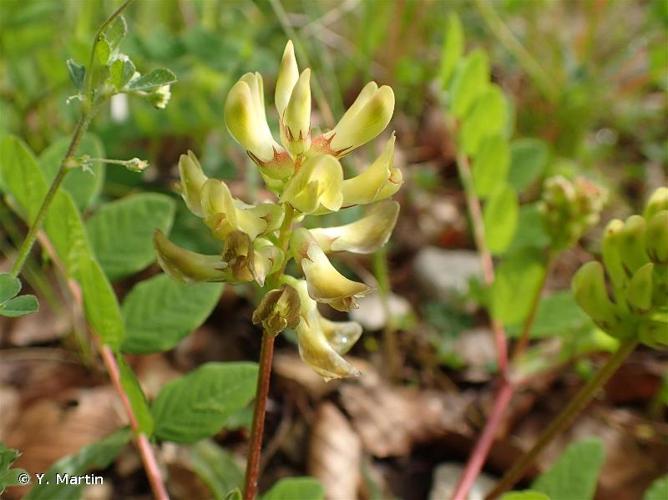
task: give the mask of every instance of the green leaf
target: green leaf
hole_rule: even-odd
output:
[[[26,472],[22,469],[10,468],[11,464],[16,461],[20,455],[19,450],[8,448],[0,441],[0,494],[2,494],[5,489],[10,486],[15,486],[26,482],[19,480],[19,474],[25,474]]]
[[[173,200],[167,196],[153,193],[143,193],[130,196],[105,205],[87,221],[86,225],[92,246],[104,271],[112,281],[128,276],[143,269],[155,260],[153,245],[153,233],[157,228],[167,233],[173,221],[175,208]]]
[[[156,424],[155,435],[158,439],[184,443],[191,443],[216,434],[229,416],[244,407],[254,396],[258,369],[255,363],[207,363],[185,376],[166,384],[158,395],[152,406],[152,411]]]
[[[501,497],[501,500],[551,500],[548,496],[541,492],[536,491],[532,490],[527,490],[523,491],[512,491],[505,494]]]
[[[499,135],[493,135],[482,139],[480,146],[473,160],[473,167],[472,172],[475,190],[479,197],[484,198],[492,194],[497,186],[505,183],[510,160],[510,152],[507,140]]]
[[[98,39],[95,48],[95,56],[97,63],[103,66],[107,65],[112,51],[111,47],[104,34],[102,34]]]
[[[50,467],[43,479],[41,484],[36,484],[24,500],[72,500],[80,498],[86,484],[76,485],[64,483],[57,484],[57,474],[67,474],[71,476],[83,475],[92,470],[99,470],[108,467],[115,459],[126,444],[130,441],[132,434],[129,429],[125,428],[115,432],[102,440],[82,448],[75,454],[63,458]]]
[[[140,429],[143,433],[149,437],[152,435],[154,427],[153,417],[151,413],[144,393],[133,371],[120,354],[116,354],[116,358],[119,368],[122,387],[129,400]]]
[[[496,319],[507,325],[516,325],[521,323],[528,314],[532,299],[540,286],[544,273],[544,266],[541,254],[529,251],[524,251],[519,253],[506,256],[497,269],[495,280],[491,289],[491,312]]]
[[[460,61],[453,77],[450,89],[451,100],[452,104],[451,109],[456,118],[463,118],[467,113],[478,96],[484,92],[489,85],[490,72],[488,59],[486,54],[483,50],[477,49]]]
[[[644,495],[643,500],[664,500],[668,498],[668,475],[664,475],[652,483],[649,488]]]
[[[77,90],[80,91],[83,89],[83,84],[85,77],[85,67],[76,63],[73,59],[68,59],[66,62],[71,81]]]
[[[14,197],[18,213],[29,223],[33,221],[47,191],[47,184],[43,174],[29,148],[19,139],[13,136],[6,136],[0,144],[0,175],[5,183],[3,187]],[[89,254],[88,240],[77,208],[68,193],[59,191],[55,196],[47,214],[44,226],[47,234],[56,252],[63,263],[70,276],[76,277],[78,265],[82,257]]]
[[[217,303],[223,288],[221,283],[205,283],[185,284],[177,282],[165,274],[161,274],[136,285],[125,299],[122,307],[127,333],[122,348],[124,352],[145,353],[165,351],[170,349],[205,321]]]
[[[85,210],[96,200],[104,184],[105,172],[105,166],[101,164],[95,164],[94,171],[86,171],[80,167],[69,172],[63,181],[62,188],[71,194],[79,210]],[[40,154],[39,163],[47,182],[51,182],[55,177],[68,148],[71,139],[67,137],[61,137],[53,142]],[[100,139],[91,134],[87,134],[82,137],[77,155],[87,155],[93,158],[105,158],[105,152]]]
[[[20,292],[21,288],[21,283],[19,279],[7,273],[0,273],[0,304],[1,304],[16,296]]]
[[[515,252],[525,248],[544,249],[549,245],[550,239],[545,230],[542,214],[540,212],[538,203],[530,203],[520,206],[517,228],[512,242],[506,252]]]
[[[164,68],[156,69],[147,74],[140,77],[134,80],[128,85],[128,89],[134,91],[148,91],[164,85],[170,84],[176,82],[176,75],[171,71]]]
[[[544,141],[536,139],[526,138],[513,141],[511,145],[511,153],[510,170],[508,176],[508,180],[519,193],[525,189],[537,179],[542,176],[546,168],[549,156],[549,151],[547,145]]]
[[[121,91],[131,79],[135,72],[135,66],[129,58],[119,58],[113,62],[110,68],[110,83],[115,87],[117,91]]]
[[[539,477],[532,485],[532,489],[545,493],[552,500],[588,500],[594,497],[599,472],[604,460],[604,450],[601,441],[597,439],[588,439],[570,445],[551,468]]]
[[[556,336],[566,336],[582,330],[586,327],[594,326],[590,319],[579,307],[575,301],[570,291],[560,291],[541,299],[531,332],[532,338],[542,338]]]
[[[462,148],[466,154],[475,155],[483,139],[491,135],[505,135],[508,129],[509,109],[505,96],[499,87],[492,84],[475,99],[471,111],[463,120],[459,140]]]
[[[441,54],[441,66],[439,74],[440,80],[443,87],[447,86],[458,62],[461,58],[464,46],[464,36],[461,22],[458,16],[453,12],[448,17],[443,46]]]
[[[101,338],[103,342],[115,350],[119,348],[123,340],[124,334],[124,325],[119,306],[114,291],[97,261],[91,256],[81,262],[79,281],[82,287],[85,312],[89,323],[94,332]]]
[[[511,243],[517,227],[519,208],[519,204],[516,193],[511,186],[506,184],[500,186],[492,193],[484,207],[483,214],[485,233],[485,240],[488,247],[492,254],[501,254],[508,248]]]
[[[117,50],[127,33],[127,24],[125,18],[119,15],[105,31],[106,40],[109,45],[111,50],[113,51]]]
[[[191,460],[192,468],[208,487],[216,500],[224,500],[230,491],[243,485],[244,475],[242,469],[237,463],[232,454],[211,440],[202,440],[191,447]]]
[[[309,477],[296,477],[294,478],[288,478],[280,480],[266,493],[261,498],[261,500],[324,500],[325,496],[323,487],[316,479]]]
[[[39,305],[37,299],[34,295],[22,295],[9,300],[0,305],[0,316],[11,317],[17,317],[26,315],[35,312],[39,309]]]

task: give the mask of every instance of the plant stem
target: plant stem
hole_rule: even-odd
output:
[[[391,290],[387,257],[387,248],[383,247],[373,254],[373,264],[374,272],[378,285],[378,291],[385,318],[385,325],[383,331],[383,352],[385,363],[385,369],[388,379],[392,380],[398,375],[401,362],[399,348],[397,343],[396,324],[391,309],[390,304]]]
[[[479,199],[475,193],[473,185],[469,162],[466,156],[461,153],[457,155],[457,166],[460,179],[464,189],[468,210],[471,220],[473,231],[474,240],[480,256],[483,274],[483,278],[487,286],[491,286],[494,281],[494,267],[492,257],[485,241],[485,233],[481,207]],[[491,324],[496,347],[498,368],[503,378],[507,378],[508,374],[508,357],[506,335],[503,325],[497,320],[492,317]]]
[[[542,293],[554,262],[553,252],[548,250],[548,254],[544,270],[542,275],[536,292],[532,299],[529,312],[526,318],[519,338],[511,356],[511,362],[517,360],[524,352],[529,343],[531,330],[538,310]]]
[[[246,468],[244,492],[244,500],[253,500],[256,496],[261,454],[261,450],[269,388],[275,335],[263,333],[259,364],[260,371],[259,371],[256,394],[256,400],[253,417],[250,439],[249,451]]]
[[[263,331],[259,363],[259,369],[254,410],[251,431],[245,477],[244,492],[244,500],[252,500],[256,497],[260,466],[261,452],[268,395],[269,391],[275,336]],[[292,225],[296,214],[292,206],[286,203],[284,207],[284,219],[279,231],[277,245],[283,252],[283,261],[278,270],[267,278],[266,289],[271,290],[278,286],[283,275],[288,261],[287,252],[292,229]]]
[[[90,123],[92,117],[92,113],[83,111],[81,116],[78,122],[66,153],[54,178],[43,200],[39,210],[29,229],[28,233],[19,249],[17,258],[10,271],[11,275],[15,277],[19,275],[34,244],[42,224],[47,214],[49,207],[68,171],[66,164],[68,159],[75,154],[79,146],[81,140]]]
[[[106,369],[109,374],[112,384],[120,399],[127,415],[129,419],[131,428],[133,432],[136,446],[139,451],[150,485],[154,498],[158,500],[169,500],[169,496],[163,483],[160,470],[152,447],[146,435],[141,431],[127,394],[123,391],[119,368],[113,352],[110,347],[106,345],[101,345],[100,352]]]
[[[637,339],[633,339],[624,341],[601,369],[596,374],[577,394],[566,407],[550,424],[543,432],[531,449],[520,458],[486,497],[486,500],[491,500],[497,497],[506,490],[513,487],[522,476],[524,472],[533,462],[551,441],[556,436],[569,426],[575,416],[581,412],[591,400],[597,391],[605,384],[637,346]]]
[[[502,421],[502,418],[512,398],[514,390],[508,379],[502,379],[500,387],[494,399],[494,404],[483,431],[475,445],[453,495],[453,500],[465,500],[479,473],[483,466],[495,439],[498,428]]]

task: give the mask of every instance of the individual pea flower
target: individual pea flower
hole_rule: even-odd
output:
[[[251,204],[233,196],[226,183],[207,176],[193,152],[180,156],[178,165],[181,195],[190,211],[201,219],[221,245],[220,255],[203,255],[178,247],[159,232],[154,236],[158,259],[165,272],[182,281],[221,281],[231,283],[254,283],[264,288],[263,297],[253,315],[253,322],[262,326],[265,335],[276,335],[287,328],[294,328],[298,336],[301,358],[326,379],[355,375],[359,372],[342,358],[362,334],[362,326],[353,322],[335,322],[327,319],[317,310],[320,303],[345,312],[357,307],[357,299],[372,291],[366,284],[348,279],[336,270],[326,254],[342,251],[363,254],[374,252],[388,241],[398,217],[399,205],[390,199],[402,185],[402,174],[394,165],[395,135],[391,135],[378,158],[357,176],[345,180],[340,158],[380,134],[390,121],[394,105],[394,95],[389,87],[379,87],[373,82],[367,85],[333,130],[313,138],[311,115],[310,68],[299,71],[292,43],[287,43],[279,69],[275,92],[275,104],[278,112],[281,144],[275,141],[267,121],[262,78],[258,73],[246,73],[231,89],[225,102],[225,123],[229,132],[258,167],[265,182],[276,197],[274,202]],[[299,226],[305,217],[337,212],[342,208],[368,204],[367,213],[357,221],[342,226],[307,229]],[[293,258],[304,279],[298,280],[285,274],[286,265]]]
[[[318,302],[326,303],[339,311],[348,311],[358,306],[356,299],[368,294],[372,289],[363,283],[353,281],[340,274],[331,263],[323,250],[308,230],[304,228],[299,228],[293,234],[291,241],[291,250],[302,270],[307,282],[309,295]]]
[[[598,222],[601,210],[607,199],[607,191],[601,187],[580,176],[573,181],[559,175],[547,179],[544,184],[542,199],[539,206],[543,218],[544,226],[551,240],[551,247],[555,250],[563,250],[573,245],[584,233]]]
[[[604,232],[602,247],[603,266],[597,262],[588,262],[575,275],[572,282],[573,293],[578,304],[604,331],[620,339],[634,337],[651,346],[668,345],[668,210],[654,204],[659,197],[655,196],[650,199],[645,212],[649,218],[638,215],[632,215],[624,221],[616,219],[609,222]],[[612,298],[607,292],[606,275],[611,284]]]
[[[149,94],[149,100],[156,108],[161,109],[165,109],[171,97],[171,85],[162,85],[155,90]]]
[[[332,321],[323,317],[318,310],[316,301],[311,298],[307,282],[287,276],[283,279],[297,291],[300,302],[299,321],[295,329],[297,334],[300,357],[306,363],[327,380],[345,377],[358,376],[360,372],[353,366],[341,356],[348,352],[357,341],[362,333],[362,326],[353,321],[339,322]]]

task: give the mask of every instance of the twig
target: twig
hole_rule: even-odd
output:
[[[522,456],[487,495],[485,500],[491,500],[498,497],[502,493],[513,486],[522,476],[527,467],[531,465],[552,439],[570,425],[575,416],[584,409],[596,393],[610,378],[624,361],[633,351],[637,345],[637,340],[633,338],[622,343],[617,350],[606,363],[595,375],[577,394],[568,405],[550,424],[543,432],[531,449]]]
[[[152,447],[147,437],[141,430],[129,399],[122,386],[119,368],[113,352],[109,346],[105,345],[100,345],[100,352],[106,369],[110,377],[112,384],[120,399],[127,415],[134,435],[135,443],[139,452],[155,499],[160,500],[169,500],[169,496],[163,483],[160,470]]]

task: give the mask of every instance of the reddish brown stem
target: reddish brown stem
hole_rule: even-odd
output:
[[[475,447],[470,456],[464,472],[460,478],[453,496],[453,500],[465,500],[479,473],[483,466],[495,439],[498,428],[500,425],[504,414],[511,400],[514,391],[512,386],[507,380],[502,379],[502,384],[497,393],[494,400],[494,405],[480,437],[476,443]]]
[[[109,374],[112,384],[117,393],[128,416],[131,427],[134,435],[135,443],[139,452],[155,499],[160,500],[169,500],[169,496],[163,483],[160,470],[152,447],[146,435],[141,432],[136,416],[135,416],[129,399],[122,387],[119,368],[113,352],[109,346],[101,345],[100,352],[106,369]]]
[[[262,343],[259,364],[259,372],[257,384],[256,397],[250,440],[245,478],[244,495],[244,500],[252,500],[256,497],[260,463],[262,443],[267,402],[269,390],[275,336],[270,334],[264,333],[262,339]]]

